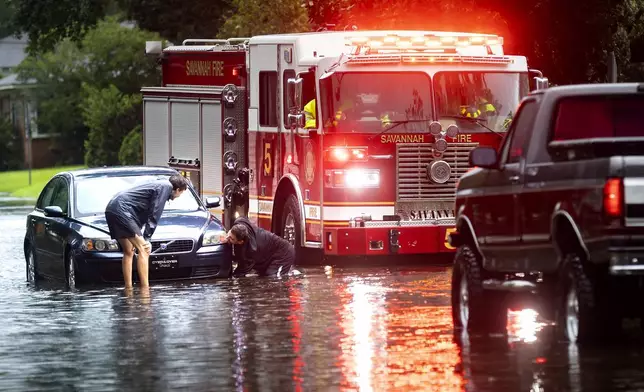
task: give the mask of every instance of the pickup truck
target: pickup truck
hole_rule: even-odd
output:
[[[461,177],[457,185],[455,202],[456,228],[447,241],[457,249],[452,272],[452,314],[455,328],[478,332],[503,332],[506,325],[508,307],[516,297],[537,298],[544,316],[555,320],[557,333],[571,342],[584,343],[606,338],[619,330],[622,316],[641,317],[644,313],[642,297],[644,283],[644,84],[612,83],[554,87],[532,93],[522,99],[511,126],[499,148],[479,147],[471,151],[469,158],[472,169]]]

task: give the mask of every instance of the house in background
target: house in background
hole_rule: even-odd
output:
[[[52,167],[56,162],[57,158],[55,153],[51,150],[52,142],[51,136],[39,132],[37,125],[37,108],[35,103],[30,100],[28,92],[32,88],[36,88],[34,81],[20,82],[13,70],[26,58],[27,36],[21,38],[7,37],[0,39],[0,74],[5,75],[0,81],[0,117],[9,119],[15,130],[21,137],[23,141],[25,157],[24,156],[25,167],[28,167],[31,150],[32,168]],[[29,130],[31,138],[27,138]]]

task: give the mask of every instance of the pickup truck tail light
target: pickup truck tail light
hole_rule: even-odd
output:
[[[623,182],[621,178],[610,178],[605,182],[603,193],[604,197],[603,202],[604,212],[607,217],[622,217],[624,210],[624,201]]]

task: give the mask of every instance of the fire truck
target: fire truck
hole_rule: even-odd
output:
[[[545,88],[548,82],[539,71],[529,69],[525,57],[504,54],[502,37],[490,34],[457,33],[428,31],[333,31],[327,32],[267,35],[232,39],[187,39],[180,45],[163,47],[161,42],[146,42],[146,53],[157,57],[162,69],[162,85],[143,88],[144,115],[143,134],[144,164],[175,167],[188,177],[203,197],[219,197],[224,201],[217,213],[228,228],[237,216],[247,216],[258,225],[288,239],[300,253],[305,248],[316,249],[328,256],[426,255],[455,251],[446,241],[455,224],[453,207],[456,181],[468,169],[469,151],[478,145],[499,145],[521,98],[533,88]]]

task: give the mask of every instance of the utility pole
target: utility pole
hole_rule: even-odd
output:
[[[612,83],[617,83],[617,67],[615,53],[612,51],[608,53],[607,63],[608,67],[607,68],[607,82]]]
[[[23,106],[25,122],[25,133],[27,140],[27,149],[28,169],[29,185],[32,186],[32,143],[31,126],[31,122],[29,106],[29,102],[23,98]]]

